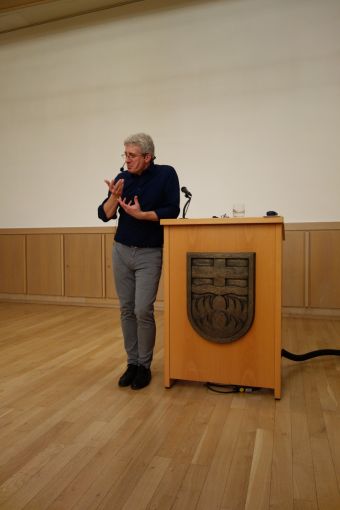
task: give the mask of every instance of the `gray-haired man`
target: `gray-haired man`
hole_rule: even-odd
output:
[[[163,228],[160,224],[160,219],[175,218],[179,215],[179,181],[175,170],[172,166],[155,164],[154,144],[150,136],[143,133],[138,133],[127,138],[124,142],[125,150],[123,155],[127,168],[110,181],[105,181],[109,189],[108,196],[98,208],[98,216],[105,222],[117,217],[118,210],[119,217],[113,250],[113,264],[116,287],[120,302],[121,322],[127,359],[127,369],[119,380],[119,386],[130,386],[134,389],[140,389],[148,385],[151,379],[150,365],[152,360],[156,334],[154,315],[154,303],[156,298],[162,265]]]

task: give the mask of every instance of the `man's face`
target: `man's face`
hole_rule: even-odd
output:
[[[127,169],[130,173],[139,175],[143,173],[150,164],[152,158],[151,154],[147,153],[148,154],[142,154],[141,149],[138,145],[132,144],[125,144],[125,158]]]

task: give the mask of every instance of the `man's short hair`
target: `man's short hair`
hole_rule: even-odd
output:
[[[155,150],[154,143],[152,139],[148,134],[142,133],[136,133],[138,134],[131,135],[124,140],[124,145],[131,144],[133,144],[139,146],[143,154],[147,154],[145,153],[151,154],[153,158],[154,156]]]

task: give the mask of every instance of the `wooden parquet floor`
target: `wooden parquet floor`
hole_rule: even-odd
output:
[[[166,391],[163,384],[162,312],[157,312],[158,331],[151,386],[139,391],[117,387],[117,379],[126,366],[117,310],[85,307],[0,303],[0,508],[8,510],[104,510],[270,510],[340,510],[340,357],[323,357],[300,363],[282,359],[282,399],[276,402],[271,391],[262,390],[249,394],[216,394],[202,384],[181,381]],[[283,322],[283,348],[299,353],[321,348],[340,348],[340,320],[285,318]]]

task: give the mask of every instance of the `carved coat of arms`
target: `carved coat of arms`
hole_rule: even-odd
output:
[[[253,322],[255,310],[255,253],[187,253],[187,262],[188,293],[187,297],[188,316],[192,326],[203,338],[219,343],[227,343],[237,340],[246,334]]]

